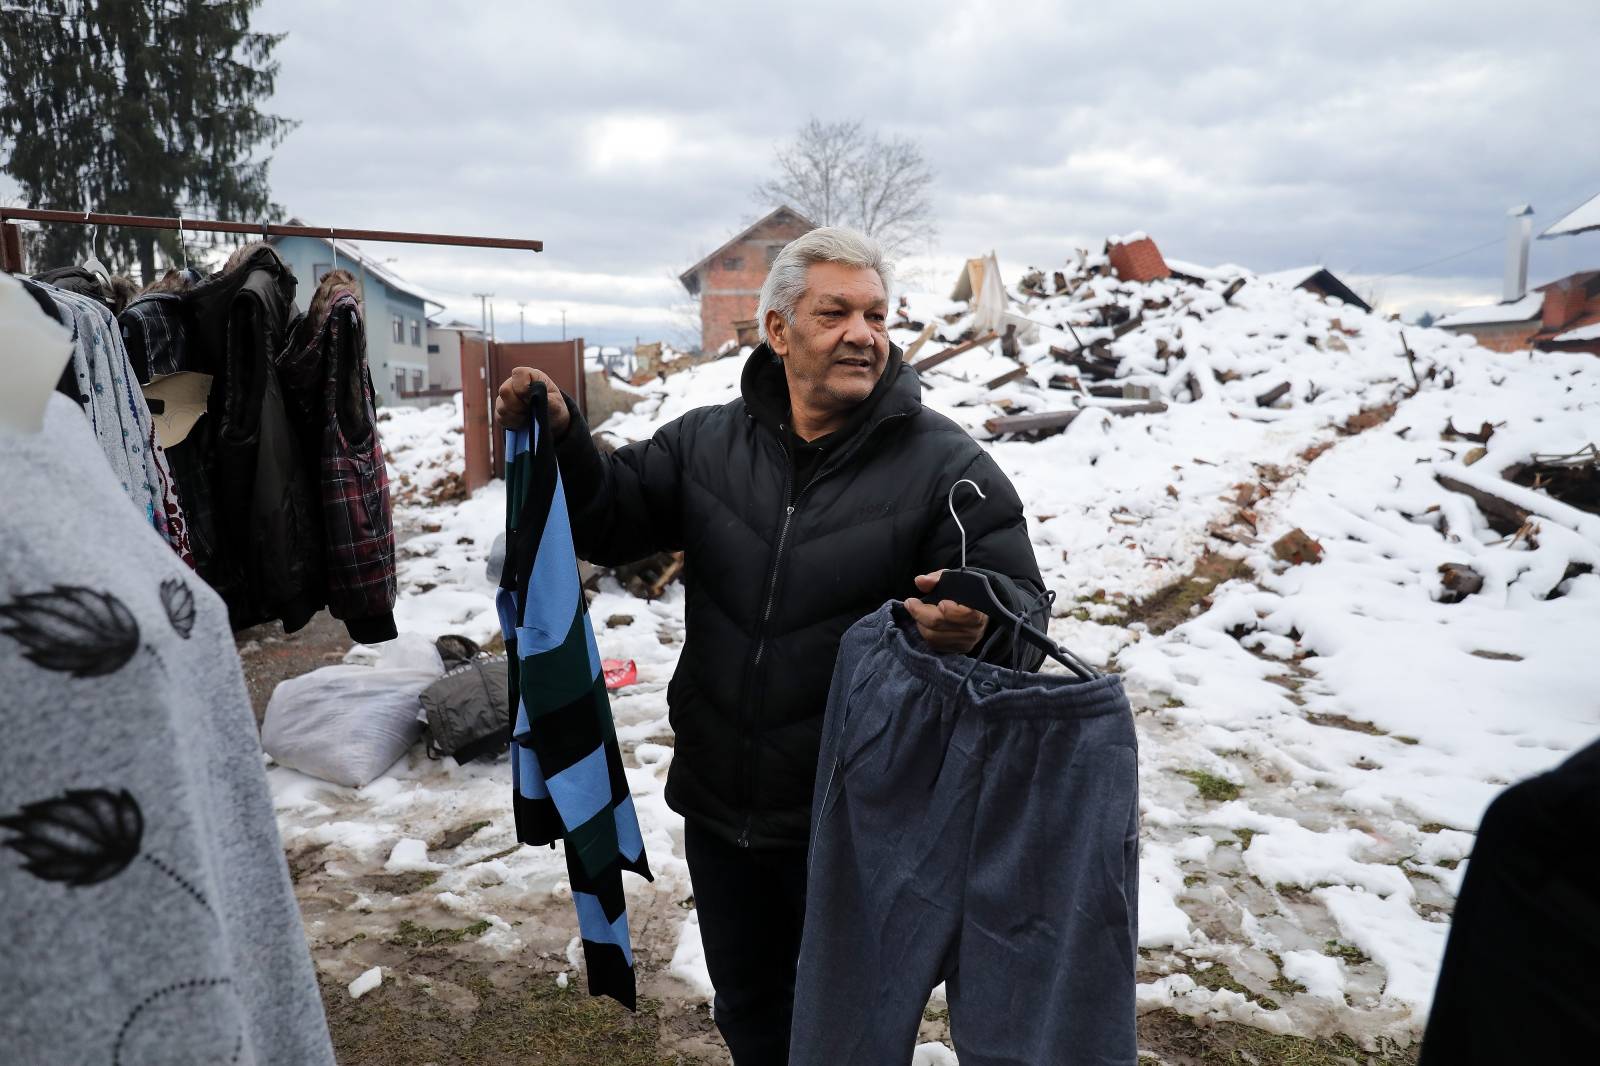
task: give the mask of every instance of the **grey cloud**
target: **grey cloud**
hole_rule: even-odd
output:
[[[256,25],[287,32],[275,110],[303,121],[273,160],[274,196],[301,217],[344,224],[536,236],[548,242],[543,255],[389,249],[401,271],[444,293],[494,290],[501,305],[585,307],[597,317],[582,328],[631,338],[648,315],[669,321],[684,298],[670,280],[762,211],[749,191],[767,173],[772,147],[809,115],[861,118],[885,131],[917,138],[937,168],[938,262],[996,248],[1006,269],[1048,264],[1111,233],[1145,229],[1174,257],[1269,270],[1320,260],[1413,302],[1494,295],[1503,251],[1497,245],[1399,280],[1385,276],[1501,237],[1508,205],[1531,200],[1542,224],[1600,188],[1600,155],[1589,145],[1600,107],[1589,87],[1600,5],[1567,2],[1497,3],[1198,4],[995,4],[956,0],[885,6],[842,0],[778,6],[719,2],[573,5],[378,3],[331,5],[303,0],[265,0]],[[1541,280],[1600,260],[1600,235],[1538,244],[1532,274]]]

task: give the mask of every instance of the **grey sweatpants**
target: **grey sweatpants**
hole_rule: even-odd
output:
[[[928,994],[940,980],[947,982],[952,1033],[962,1066],[1134,1065],[1138,815],[1136,743],[1128,702],[1115,676],[1085,683],[1069,677],[1015,672],[929,649],[900,605],[891,603],[852,627],[843,639],[827,708],[815,796],[806,909],[791,1040],[791,1066],[898,1066],[909,1063]]]

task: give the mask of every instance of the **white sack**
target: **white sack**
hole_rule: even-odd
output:
[[[334,665],[279,683],[269,700],[261,733],[262,748],[279,764],[337,784],[360,788],[378,777],[420,738],[421,724],[418,719],[421,692],[444,673],[444,665],[432,642],[417,634],[403,634],[385,646],[374,666]]]

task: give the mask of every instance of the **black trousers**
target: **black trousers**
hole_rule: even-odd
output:
[[[1600,1043],[1600,981],[1594,963],[1600,955],[1600,753],[1598,741],[1550,772],[1509,787],[1490,805],[1481,825],[1458,900],[1420,1058],[1421,1066],[1487,1066],[1491,1064],[1592,1062]]]
[[[692,821],[685,825],[685,848],[708,970],[715,990],[714,1016],[736,1066],[787,1066],[796,971],[805,908],[806,856],[805,849],[762,850],[737,847]]]

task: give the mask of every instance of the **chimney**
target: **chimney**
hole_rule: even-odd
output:
[[[1520,300],[1526,295],[1529,252],[1531,237],[1531,218],[1533,211],[1530,205],[1522,204],[1510,208],[1503,291],[1503,302],[1509,303]]]
[[[1546,288],[1541,317],[1541,329],[1545,332],[1553,332],[1563,328],[1583,314],[1588,300],[1587,288],[1569,278]]]

